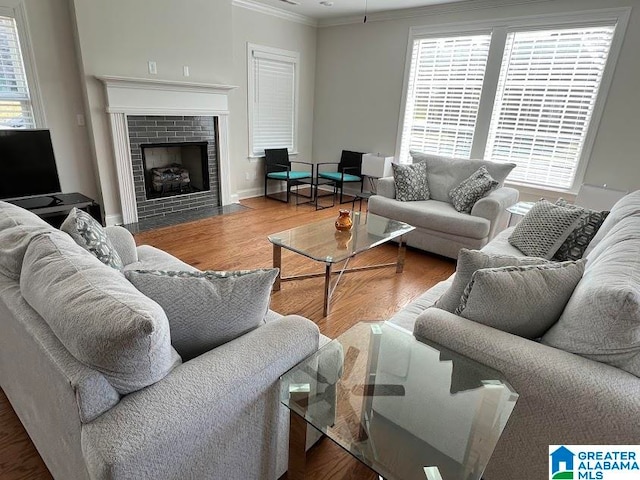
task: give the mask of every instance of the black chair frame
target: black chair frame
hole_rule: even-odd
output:
[[[321,173],[320,168],[321,166],[332,165],[336,167],[336,172],[341,173],[340,178],[335,181],[336,187],[340,192],[339,199],[340,204],[351,202],[353,200],[343,200],[343,188],[345,183],[358,183],[358,181],[344,181],[345,173],[359,177],[360,188],[360,192],[363,192],[364,183],[363,176],[361,172],[362,168],[362,157],[365,153],[343,150],[341,155],[341,159],[339,163],[331,162],[321,162],[316,165],[318,179]]]
[[[309,174],[309,184],[313,188],[314,168],[314,164],[308,162],[294,161],[289,160],[288,151],[285,147],[278,149],[265,149],[265,158],[264,197],[276,200],[286,203],[290,202],[291,186],[298,186],[302,183],[299,178],[291,178],[290,175],[292,171],[291,164],[298,164],[307,165],[311,167]],[[268,180],[282,182],[286,182],[286,198],[284,199],[268,194]],[[276,173],[279,172],[286,172],[286,178],[281,179],[268,177],[270,173]],[[296,195],[306,196],[303,195],[296,192]]]

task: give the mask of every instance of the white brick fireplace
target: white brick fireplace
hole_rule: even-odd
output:
[[[132,159],[131,136],[137,133],[129,131],[130,126],[136,122],[127,121],[135,116],[139,118],[150,117],[214,117],[217,129],[213,134],[217,137],[214,145],[217,151],[219,191],[217,185],[215,197],[222,206],[233,203],[230,189],[229,120],[228,94],[235,86],[118,77],[103,76],[97,78],[105,85],[106,101],[106,110],[110,120],[112,141],[117,173],[123,220],[124,224],[135,223],[147,213],[138,210],[149,208],[149,202],[141,202],[139,189],[136,199],[136,183],[139,183],[140,172],[134,169],[137,159]],[[184,209],[185,200],[168,200]],[[206,202],[199,198],[195,198],[195,204]]]

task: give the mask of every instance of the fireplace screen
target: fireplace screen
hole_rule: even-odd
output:
[[[209,175],[207,151],[207,142],[186,142],[182,143],[173,143],[141,145],[143,161],[145,182],[145,191],[147,199],[170,196],[209,190]]]

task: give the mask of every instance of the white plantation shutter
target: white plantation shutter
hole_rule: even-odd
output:
[[[615,30],[614,25],[592,27],[534,31],[517,31],[508,33],[485,153],[486,159],[510,161],[518,164],[509,177],[513,182],[570,189],[574,180]]]
[[[253,93],[251,101],[252,115],[252,154],[263,155],[265,148],[288,148],[292,153],[296,149],[296,93],[297,57],[280,55],[253,50],[252,55],[253,83]]]
[[[23,59],[21,54],[16,23],[13,18],[0,16],[0,126],[16,128],[35,128],[35,123],[33,111],[27,83]]]
[[[436,38],[423,38],[415,40],[413,46],[402,135],[400,157],[401,162],[409,162],[409,151],[413,150],[450,157],[460,157],[469,158],[473,141],[491,38],[491,34],[482,34]]]

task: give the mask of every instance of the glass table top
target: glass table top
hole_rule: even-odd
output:
[[[486,465],[514,407],[518,396],[499,372],[460,355],[418,341],[406,331],[386,322],[361,322],[329,343],[281,377],[281,402],[387,480],[479,480]]]
[[[334,226],[335,218],[304,225],[268,236],[269,242],[295,252],[317,261],[331,263],[337,263],[414,230],[414,227],[405,223],[369,213],[352,212],[353,228],[347,232],[338,232]]]

